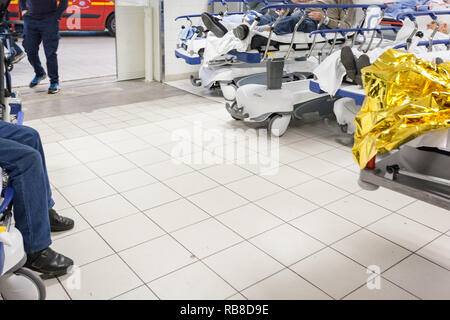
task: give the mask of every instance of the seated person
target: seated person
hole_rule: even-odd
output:
[[[69,268],[73,265],[73,261],[61,254],[57,253],[50,248],[51,242],[51,232],[58,232],[70,230],[74,227],[74,221],[61,216],[53,209],[54,203],[51,193],[50,185],[47,173],[43,149],[40,137],[37,131],[29,127],[14,125],[0,120],[0,167],[7,172],[10,184],[16,193],[13,200],[15,225],[22,235],[27,258],[26,267],[32,270],[50,276],[60,276],[66,274]]]
[[[355,17],[355,9],[350,9],[347,16],[344,21],[345,13],[343,9],[327,9],[328,17],[325,18],[321,10],[312,8],[305,19],[300,25],[296,31],[301,32],[309,33],[318,29],[319,24],[324,18],[322,28],[326,29],[331,28],[336,29],[341,22],[341,28],[352,28]],[[290,34],[294,32],[295,25],[299,22],[303,15],[302,11],[298,10],[280,20],[273,30],[275,34],[280,35]],[[228,31],[226,27],[222,24],[220,20],[205,12],[202,16],[205,26],[210,30],[218,37],[223,37]],[[271,15],[260,15],[258,25],[255,30],[261,32],[270,31],[277,18]],[[245,40],[249,33],[252,20],[240,25],[233,30],[234,35],[241,40]],[[353,4],[353,0],[317,0],[313,1],[303,0],[292,0],[293,3],[300,3],[309,2],[313,4]],[[280,12],[281,15],[286,12]]]

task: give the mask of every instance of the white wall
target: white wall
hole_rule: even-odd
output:
[[[164,3],[165,45],[165,81],[175,80],[187,77],[187,75],[194,73],[198,71],[198,66],[191,66],[185,63],[185,61],[181,59],[177,59],[174,52],[177,44],[177,40],[182,24],[187,26],[190,24],[185,20],[176,22],[174,21],[176,17],[184,15],[199,14],[208,10],[207,0],[165,0]],[[193,21],[201,21],[201,19],[197,19]]]

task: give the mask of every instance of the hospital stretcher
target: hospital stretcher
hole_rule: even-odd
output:
[[[267,79],[266,84],[248,84],[238,88],[235,103],[226,105],[227,110],[234,119],[242,120],[249,124],[267,126],[272,135],[283,136],[287,129],[292,118],[301,119],[306,118],[313,113],[322,116],[332,114],[335,100],[325,93],[312,93],[309,87],[310,79],[301,79],[289,82],[283,82],[283,74],[279,66],[292,59],[290,53],[295,43],[295,35],[291,35],[291,41],[283,59],[278,59],[271,57],[265,58],[268,66]],[[355,9],[360,9],[360,20],[355,20],[359,28],[346,29],[324,30],[319,29],[310,34],[301,34],[310,40],[310,47],[303,59],[305,61],[311,61],[310,56],[317,55],[319,63],[321,58],[329,55],[337,46],[339,38],[342,38],[342,46],[350,40],[361,45],[368,41],[367,49],[374,44],[375,35],[395,28],[380,27],[376,28],[362,28],[366,22],[367,12],[371,7],[378,9],[378,18],[374,24],[378,26],[386,6],[382,5],[298,5],[273,5],[268,7],[277,9],[288,8],[298,8],[302,17],[295,28],[297,29],[302,22],[311,6],[325,11],[330,8],[340,8],[344,10]],[[363,43],[356,39],[356,35],[365,35]],[[278,71],[272,70],[275,65]],[[331,50],[325,50],[328,45]],[[268,40],[273,39],[269,34]],[[270,56],[266,50],[265,55]]]
[[[201,67],[199,80],[191,77],[193,85],[198,86],[202,85],[207,88],[221,87],[226,99],[233,102],[235,98],[235,92],[238,87],[236,80],[240,80],[246,76],[257,74],[258,83],[265,78],[266,60],[271,59],[284,59],[291,63],[286,63],[285,71],[291,73],[312,72],[313,67],[304,64],[302,58],[311,56],[316,44],[321,43],[341,43],[347,38],[334,34],[330,34],[323,38],[310,38],[307,34],[300,32],[284,35],[277,35],[273,32],[254,32],[255,23],[251,29],[251,35],[252,41],[245,51],[232,50],[214,59]],[[328,8],[343,8],[347,10],[351,8],[357,9],[356,26],[361,27],[366,21],[368,8],[375,5],[361,4],[341,6],[337,5],[291,4],[284,4],[266,5],[261,11],[278,10],[283,8],[300,10],[303,14],[302,21],[296,26],[298,27],[305,17],[307,8],[316,8],[322,10],[326,18]],[[183,59],[189,64],[201,64],[203,48],[198,44],[208,44],[205,38],[197,39],[186,45],[194,50],[184,50],[177,47],[176,56]],[[209,2],[222,2],[225,6],[229,2],[248,2],[244,0],[213,0]],[[263,2],[267,4],[271,2],[283,2],[272,0],[255,0],[250,2]],[[387,6],[378,3],[377,7],[384,12]],[[186,19],[185,15],[178,19]],[[278,23],[282,16],[274,24]]]
[[[383,187],[445,209],[450,210],[450,129],[447,133],[443,132],[429,133],[425,139],[421,137],[403,146],[398,150],[377,161],[376,157],[371,160],[365,169],[361,171],[359,183],[362,188],[368,190],[374,190]],[[345,84],[335,93],[339,96],[353,99],[357,105],[362,105],[366,97],[363,89],[358,86]],[[450,40],[419,41],[418,46],[424,46],[428,48],[441,44],[450,45]],[[317,81],[310,81],[310,91],[317,93],[324,93]],[[439,148],[429,141],[443,140],[447,141],[446,147],[442,147],[442,143],[439,143]],[[403,44],[395,47],[399,49],[406,49],[409,44]],[[423,140],[428,141],[424,146]]]

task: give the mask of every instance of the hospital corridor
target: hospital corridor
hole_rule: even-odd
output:
[[[445,0],[387,2],[376,0],[183,0],[158,0],[74,1],[0,0],[0,174],[0,305],[7,300],[116,300],[141,300],[164,313],[161,319],[234,318],[238,315],[258,319],[288,319],[279,313],[296,308],[282,301],[343,300],[450,300],[450,4]]]

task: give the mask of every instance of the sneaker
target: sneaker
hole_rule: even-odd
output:
[[[356,62],[357,69],[356,82],[358,85],[363,86],[362,73],[362,69],[363,69],[371,65],[370,59],[367,55],[363,54],[365,55],[360,56],[358,60]]]
[[[59,84],[57,83],[52,83],[49,88],[48,90],[48,94],[55,94],[59,92],[60,91]]]
[[[47,78],[47,75],[46,74],[39,76],[35,76],[31,82],[30,83],[29,87],[32,88],[38,85],[39,83]]]
[[[219,19],[210,14],[206,12],[202,14],[202,20],[207,29],[211,31],[216,37],[221,38],[225,36],[228,33],[228,29],[221,23]]]
[[[351,48],[347,46],[341,49],[341,61],[345,68],[346,69],[347,77],[355,83],[356,83],[357,71],[356,59],[355,58]]]
[[[233,30],[235,37],[241,40],[245,40],[247,37],[250,31],[249,27],[247,25],[243,24],[241,24]]]
[[[16,55],[12,61],[13,64],[17,64],[18,63],[25,58],[26,54],[23,52],[20,54]]]

